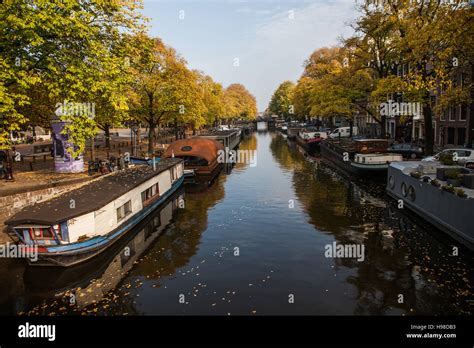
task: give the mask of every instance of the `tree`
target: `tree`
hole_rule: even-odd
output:
[[[256,99],[243,85],[235,83],[230,85],[226,88],[224,93],[225,113],[225,118],[230,119],[242,119],[249,120],[255,118],[257,112]]]
[[[195,127],[205,123],[202,115],[204,108],[201,92],[197,82],[197,75],[186,67],[186,63],[183,58],[179,57],[173,49],[164,45],[159,38],[150,38],[143,33],[134,38],[137,47],[141,47],[141,51],[136,52],[135,59],[132,65],[133,82],[130,92],[130,99],[132,118],[148,124],[148,150],[150,154],[154,152],[155,136],[156,127],[162,123],[170,122],[175,125],[176,136],[178,136],[178,129],[179,125],[191,124]]]
[[[360,69],[356,61],[352,59],[351,50],[340,47],[335,47],[331,48],[322,48],[315,51],[305,63],[305,70],[295,89],[292,102],[294,103],[296,113],[301,116],[322,117],[328,118],[334,116],[343,116],[351,121],[355,112],[367,109],[367,96],[370,91],[372,84],[372,80],[370,75],[367,71]]]
[[[223,116],[225,108],[224,103],[224,93],[222,85],[213,81],[211,77],[201,72],[194,72],[197,74],[198,84],[201,89],[202,94],[202,98],[204,105],[205,109],[203,115],[206,124],[213,126],[218,125],[219,119]]]
[[[450,88],[455,58],[463,59],[463,64],[472,64],[473,42],[470,33],[473,28],[473,14],[468,4],[461,2],[429,1],[404,1],[382,2],[375,4],[368,0],[363,5],[363,18],[359,21],[358,31],[365,34],[365,43],[373,49],[364,48],[359,51],[374,55],[377,59],[370,61],[378,74],[377,78],[386,79],[382,86],[387,91],[389,82],[395,82],[394,89],[400,88],[398,79],[390,79],[390,74],[395,74],[394,69],[401,64],[407,65],[410,70],[402,77],[405,98],[409,96],[411,102],[420,102],[423,106],[423,115],[425,131],[425,150],[426,154],[432,154],[434,145],[433,116],[434,101],[432,95]]]
[[[294,113],[294,108],[292,100],[295,87],[294,83],[290,81],[285,81],[280,84],[273,94],[269,104],[268,109],[270,112],[286,119],[291,117]]]
[[[310,116],[311,108],[311,95],[313,87],[314,81],[311,77],[303,76],[298,81],[294,89],[291,103],[294,107],[294,112],[297,119],[303,120]]]
[[[19,108],[35,102],[30,98],[29,91],[33,88],[40,86],[46,90],[49,98],[54,104],[65,101],[76,102],[92,101],[97,93],[106,91],[110,95],[115,95],[113,99],[120,98],[121,91],[114,90],[114,84],[103,83],[120,70],[124,60],[112,47],[124,34],[143,29],[142,16],[137,10],[143,6],[140,1],[79,1],[74,0],[25,2],[20,0],[12,0],[0,4],[0,67],[0,112],[2,116],[0,142],[6,141],[6,133],[17,128],[28,120],[27,116],[19,112]],[[65,130],[73,133],[71,139],[75,143],[77,151],[73,151],[74,156],[83,151],[87,139],[95,134],[96,129],[94,120],[82,115],[64,115],[64,121],[70,122]]]

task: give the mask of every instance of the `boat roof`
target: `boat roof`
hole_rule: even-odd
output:
[[[386,139],[353,139],[353,141],[358,142],[388,142],[388,140]]]
[[[223,137],[229,136],[239,131],[238,129],[231,129],[229,130],[210,130],[204,133],[201,133],[200,136],[204,136],[205,137],[209,136],[216,137],[220,137],[225,136]]]
[[[5,224],[10,226],[27,225],[53,225],[97,210],[118,198],[148,180],[182,161],[182,159],[176,158],[172,158],[163,160],[156,164],[156,171],[153,167],[146,165],[142,165],[116,172],[97,179],[85,185],[70,191],[50,200],[27,207],[6,221]],[[74,200],[74,208],[70,209],[71,200]]]
[[[170,144],[163,156],[163,158],[169,158],[173,156],[180,157],[190,156],[203,158],[208,162],[210,162],[217,158],[218,152],[220,150],[224,150],[224,146],[218,141],[207,138],[196,137],[192,138],[184,139],[173,142]]]

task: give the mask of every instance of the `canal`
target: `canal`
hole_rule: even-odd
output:
[[[209,187],[187,186],[164,206],[111,250],[88,264],[65,270],[28,267],[20,260],[0,260],[0,314],[47,315],[77,314],[82,315],[279,315],[359,315],[472,314],[473,254],[460,247],[458,256],[451,256],[453,241],[409,213],[400,210],[385,196],[383,185],[367,182],[351,182],[318,161],[307,160],[295,146],[278,134],[267,132],[254,134],[240,144],[240,149],[257,151],[256,166],[238,162],[229,174],[224,173]],[[363,258],[327,257],[326,249],[333,244],[352,244],[364,247]]]

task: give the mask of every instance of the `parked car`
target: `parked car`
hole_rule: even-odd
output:
[[[474,168],[474,149],[458,148],[452,148],[450,149],[446,149],[433,156],[426,157],[421,161],[439,161],[440,156],[447,155],[453,156],[454,161],[456,156],[458,163],[464,165],[469,168]]]
[[[414,144],[406,143],[402,143],[398,144],[392,144],[387,150],[392,153],[396,153],[401,154],[405,158],[409,158],[413,159],[418,158],[422,158],[424,154],[424,149],[420,146]]]
[[[345,138],[350,137],[350,127],[341,127],[334,129],[329,135],[330,138],[335,139],[340,138],[338,137]],[[352,127],[352,134],[353,136],[358,135],[358,127]]]

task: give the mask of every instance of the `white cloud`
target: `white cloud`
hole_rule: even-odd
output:
[[[295,12],[281,12],[269,18],[258,26],[254,42],[250,44],[249,50],[242,57],[242,63],[240,75],[242,82],[256,95],[259,109],[264,111],[273,92],[280,83],[285,80],[291,80],[296,81],[302,73],[302,67],[303,63],[315,49],[325,46],[331,46],[338,43],[338,39],[342,36],[346,37],[352,33],[352,29],[348,26],[357,16],[353,1],[341,1],[332,3],[320,2],[313,3],[302,8],[291,10]]]

